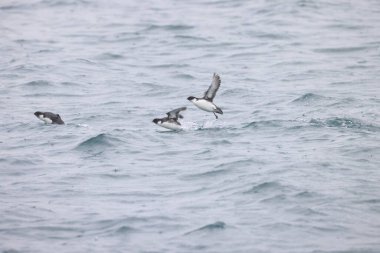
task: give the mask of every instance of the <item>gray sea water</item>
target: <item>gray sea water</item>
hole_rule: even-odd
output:
[[[347,0],[248,0],[143,1],[6,0],[0,3],[0,251],[5,252],[259,252],[319,253],[380,252],[380,2],[376,0],[351,1]],[[212,114],[200,110],[185,99],[189,96],[201,96],[208,87],[214,72],[221,74],[222,84],[214,101],[224,112],[217,121]],[[184,132],[172,132],[153,124],[151,120],[181,106],[188,106],[183,119]],[[50,111],[61,115],[66,125],[46,125],[32,114],[36,111]]]

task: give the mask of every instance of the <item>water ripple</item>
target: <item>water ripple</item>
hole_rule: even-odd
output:
[[[105,150],[110,147],[114,147],[116,144],[123,142],[119,139],[111,136],[108,134],[102,133],[92,137],[91,137],[83,141],[77,145],[76,150],[85,151],[100,151]]]
[[[330,127],[341,128],[356,129],[360,130],[361,129],[369,131],[376,132],[380,131],[380,126],[365,123],[358,119],[352,118],[346,118],[335,117],[331,118],[328,118],[323,120],[319,119],[311,119],[309,123],[313,126],[322,127]]]
[[[187,235],[188,235],[201,232],[210,232],[220,230],[224,230],[226,226],[226,224],[225,223],[221,221],[217,221],[217,222],[203,226],[199,228],[186,233],[184,234]]]

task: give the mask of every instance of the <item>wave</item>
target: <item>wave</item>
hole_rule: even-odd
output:
[[[44,80],[37,80],[35,81],[31,81],[23,84],[24,86],[36,88],[41,87],[45,88],[49,86],[54,86],[51,82]]]
[[[246,97],[251,97],[252,95],[249,90],[248,92],[247,89],[239,88],[234,88],[232,89],[228,89],[224,90],[221,94],[223,96],[228,96],[232,97],[235,96],[239,96],[239,98]]]
[[[216,166],[216,168],[231,169],[244,167],[242,166],[251,166],[251,165],[259,162],[252,159],[241,159],[243,160],[239,160],[231,162],[223,163]]]
[[[187,25],[150,25],[144,30],[147,31],[161,30],[172,31],[176,31],[189,30],[194,28],[193,26]]]
[[[226,58],[233,59],[252,59],[258,56],[263,54],[264,53],[256,52],[247,52],[243,53],[235,53],[231,54]]]
[[[333,48],[324,48],[314,49],[313,51],[317,53],[348,53],[352,52],[353,53],[363,51],[365,51],[371,48],[367,47],[335,47]]]
[[[241,127],[244,128],[277,128],[282,127],[290,130],[293,129],[297,129],[307,127],[320,127],[343,128],[354,129],[371,131],[372,132],[376,132],[380,131],[380,126],[371,123],[367,123],[355,118],[335,117],[324,119],[316,119],[312,118],[312,119],[308,121],[290,120],[272,120],[254,121],[246,124]]]
[[[265,192],[278,190],[283,188],[282,185],[276,182],[265,182],[254,186],[249,190],[244,192],[246,194],[256,193],[260,193]]]
[[[25,251],[20,251],[15,249],[9,248],[11,249],[6,249],[2,252],[5,253],[21,253]]]
[[[73,86],[74,87],[81,86],[81,84],[74,82],[64,81],[66,82],[61,82],[60,85],[65,86]]]
[[[319,211],[312,208],[307,207],[303,207],[298,205],[291,208],[287,209],[287,211],[304,216],[310,217],[315,216],[326,216],[328,215],[323,212]]]
[[[121,226],[115,230],[114,233],[118,235],[121,234],[128,234],[132,232],[134,232],[137,230],[132,227],[128,226]]]
[[[317,94],[311,93],[307,93],[292,101],[294,103],[308,103],[318,101],[325,99],[329,99],[328,98]]]
[[[183,39],[187,41],[186,42],[190,41],[188,40],[193,41],[197,41],[208,42],[209,40],[205,38],[196,36],[184,35],[175,35],[174,37],[179,39]]]
[[[311,119],[309,123],[313,126],[320,127],[344,128],[355,129],[360,129],[365,130],[372,131],[376,132],[380,130],[380,126],[378,126],[371,124],[366,123],[354,118],[349,118],[331,117],[333,118],[328,118],[323,120],[319,119]]]
[[[268,197],[269,198],[264,198],[259,201],[262,203],[279,203],[283,202],[287,200],[287,196],[284,194],[276,194],[276,195]]]
[[[22,3],[18,3],[14,2],[15,3],[9,3],[8,5],[4,5],[0,6],[0,10],[22,10],[34,8],[37,5],[34,3],[30,3],[26,2],[21,4]]]
[[[299,192],[294,195],[295,198],[308,199],[314,198],[320,196],[317,193],[308,191],[307,190],[305,191]]]
[[[124,57],[124,56],[120,54],[112,53],[106,52],[108,53],[103,53],[97,56],[96,59],[101,60],[114,60],[123,59]]]
[[[242,127],[245,128],[250,128],[267,127],[279,127],[283,126],[284,122],[288,122],[287,121],[281,120],[268,120],[264,121],[254,121],[249,123]]]
[[[225,223],[221,221],[217,221],[217,222],[203,226],[199,228],[186,233],[184,234],[187,235],[192,234],[198,232],[205,231],[209,232],[217,230],[224,230],[226,226],[226,224]]]
[[[69,93],[70,92],[69,90],[68,93],[60,93],[48,92],[40,92],[28,94],[23,95],[23,97],[83,97],[83,95],[76,94],[72,93]]]
[[[229,141],[225,139],[222,139],[218,140],[214,140],[209,143],[214,146],[221,145],[229,145],[233,144]]]
[[[250,32],[249,35],[256,38],[267,40],[285,40],[294,38],[294,36],[290,34],[282,33],[277,33],[259,32]]]
[[[45,0],[40,3],[45,4],[53,7],[66,6],[75,6],[88,5],[92,3],[91,1],[79,0]]]
[[[34,73],[35,71],[39,71],[43,70],[45,71],[49,71],[53,68],[52,67],[51,65],[42,65],[29,63],[27,64],[22,64],[9,67],[7,70],[18,73]],[[14,41],[17,43],[24,43],[24,42],[20,42]],[[30,41],[25,41],[25,42],[29,42],[33,43]]]
[[[159,69],[164,68],[162,69],[173,68],[187,68],[190,66],[187,64],[181,64],[175,63],[177,64],[172,64],[168,63],[170,64],[159,64],[147,66],[148,67],[154,69]]]
[[[360,248],[356,248],[358,249],[352,248],[354,249],[342,250],[327,250],[329,251],[323,250],[314,250],[310,252],[312,253],[378,253],[378,249],[372,250],[373,249]],[[314,227],[317,229],[320,229],[316,227]]]
[[[111,137],[107,134],[101,133],[94,137],[92,137],[82,142],[75,148],[76,150],[85,151],[99,151],[107,149],[107,148],[115,146],[118,142],[122,141],[114,137]]]
[[[203,179],[211,177],[213,178],[219,176],[219,175],[223,175],[229,172],[229,170],[227,169],[216,169],[218,170],[213,170],[200,173],[192,174],[188,175],[183,177],[183,179]]]
[[[92,224],[91,225],[95,226],[91,230],[91,232],[87,233],[87,236],[111,236],[111,237],[120,235],[123,236],[136,232],[138,232],[138,229],[125,224],[130,223],[130,219],[108,219],[106,220],[100,220]]]
[[[196,79],[191,75],[187,74],[178,74],[174,75],[174,78],[183,79],[192,80]]]

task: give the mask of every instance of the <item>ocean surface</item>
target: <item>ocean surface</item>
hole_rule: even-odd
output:
[[[126,252],[165,253],[169,252],[342,253],[379,253],[380,247],[380,2],[376,0],[351,1],[347,0],[241,0],[147,1],[3,0],[0,4],[0,253],[34,252]],[[222,83],[214,101],[224,112],[217,121],[212,113],[201,111],[187,100],[188,96],[202,96],[210,83],[214,72],[221,76]],[[187,106],[182,123],[184,131],[174,132],[157,126],[151,121],[180,106]],[[37,111],[60,113],[66,125],[46,125],[32,114]]]

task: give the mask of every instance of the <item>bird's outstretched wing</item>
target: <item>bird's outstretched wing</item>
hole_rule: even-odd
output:
[[[220,86],[221,82],[220,76],[218,74],[214,73],[212,82],[208,89],[205,93],[203,98],[207,100],[212,102]]]
[[[186,107],[180,107],[182,108],[175,109],[167,113],[169,119],[174,119],[183,118],[183,116],[179,114],[182,111],[186,110]]]

